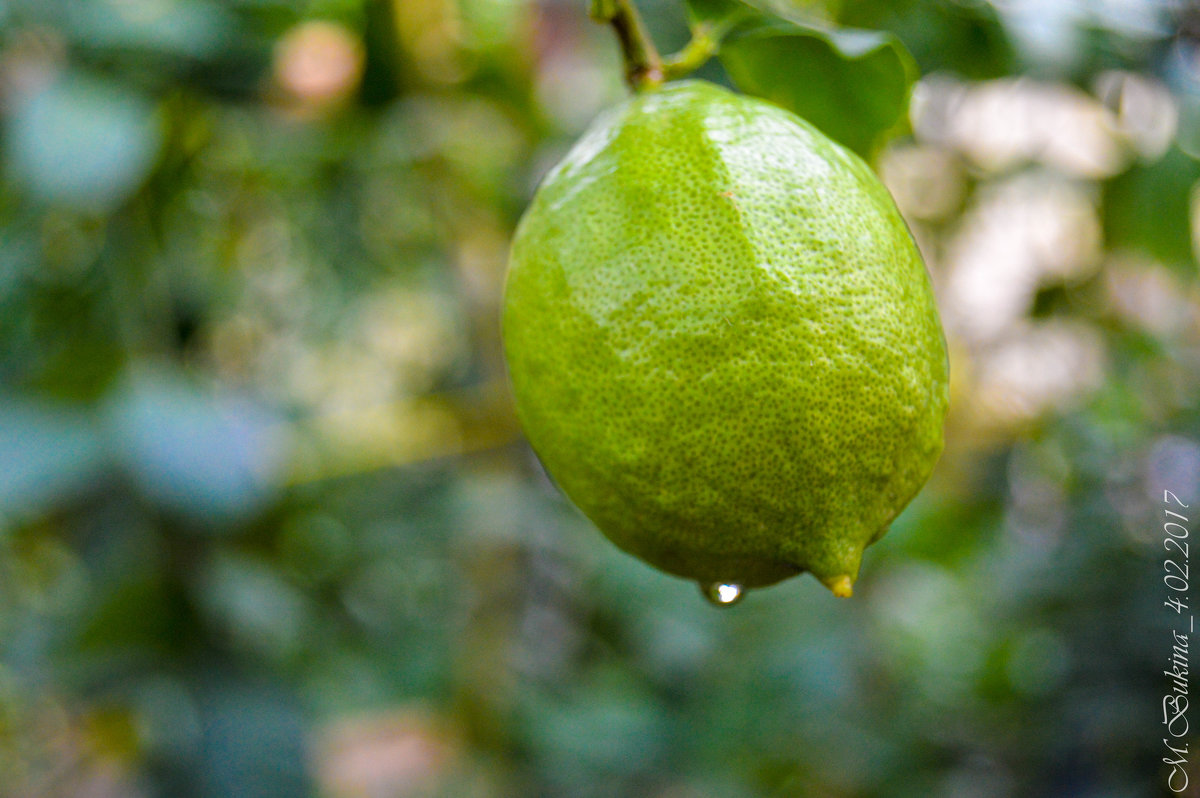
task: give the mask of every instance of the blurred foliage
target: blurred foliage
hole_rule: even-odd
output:
[[[497,319],[509,235],[537,181],[600,109],[623,96],[613,36],[587,20],[584,0],[0,0],[0,796],[704,796],[1143,796],[1163,791],[1160,709],[1175,614],[1162,606],[1161,491],[1200,500],[1200,294],[1196,277],[1200,15],[1191,6],[1144,0],[1126,3],[826,0],[754,5],[785,12],[792,28],[747,33],[701,75],[738,81],[840,128],[874,158],[928,256],[954,355],[949,447],[930,485],[867,556],[856,598],[840,603],[807,576],[755,593],[729,611],[706,606],[694,586],[653,571],[610,547],[543,477],[516,426],[504,382]],[[687,40],[682,3],[640,3],[665,50]],[[859,58],[909,58],[922,70],[905,120],[910,80]],[[908,128],[879,151],[880,134]]]

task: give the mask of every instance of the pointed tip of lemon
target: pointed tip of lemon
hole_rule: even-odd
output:
[[[853,595],[852,582],[851,576],[843,574],[824,581],[824,582],[833,595],[840,598],[848,598]]]

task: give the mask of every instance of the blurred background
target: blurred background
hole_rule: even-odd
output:
[[[5,798],[649,796],[653,798],[754,798],[758,796],[1137,796],[1165,794],[1162,705],[1174,629],[1187,617],[1163,606],[1163,490],[1200,501],[1200,300],[1195,253],[1200,234],[1200,7],[1156,0],[817,0],[793,7],[807,18],[896,33],[922,68],[905,124],[873,158],[927,255],[952,351],[953,391],[947,449],[930,484],[866,558],[854,599],[839,602],[807,575],[752,594],[729,610],[706,605],[694,584],[661,574],[612,548],[547,482],[516,425],[500,353],[498,315],[509,235],[538,181],[598,111],[624,96],[613,34],[588,20],[585,0],[0,0],[0,795]],[[687,41],[684,8],[674,0],[638,2],[664,51]],[[715,62],[702,75],[726,80]]]

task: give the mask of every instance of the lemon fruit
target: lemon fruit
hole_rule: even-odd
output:
[[[515,233],[505,291],[503,338],[518,414],[533,448],[561,489],[615,545],[668,572],[710,585],[762,586],[808,570],[839,595],[849,595],[863,552],[922,487],[942,449],[949,380],[945,342],[924,262],[890,196],[865,162],[782,108],[699,81],[680,81],[639,93],[600,117],[541,184]]]

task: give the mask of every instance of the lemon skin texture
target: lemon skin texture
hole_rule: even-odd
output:
[[[505,291],[502,334],[518,415],[536,453],[561,489],[615,545],[670,573],[704,582],[762,586],[808,570],[839,594],[848,594],[865,547],[879,538],[927,479],[943,446],[942,428],[948,401],[948,365],[944,338],[924,263],[888,192],[864,162],[785,109],[699,81],[682,81],[635,95],[600,118],[542,182],[515,233]]]

